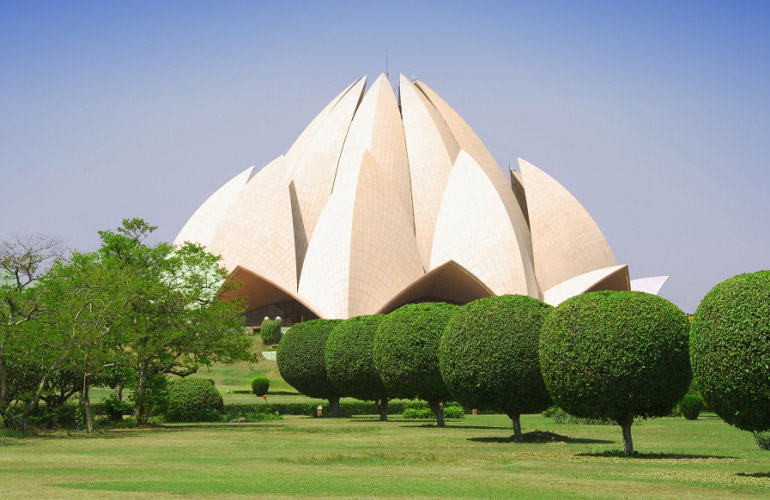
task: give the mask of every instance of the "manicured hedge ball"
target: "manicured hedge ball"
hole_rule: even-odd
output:
[[[374,367],[372,351],[375,333],[385,315],[373,315],[356,317],[340,322],[330,333],[326,343],[325,358],[326,368],[329,379],[341,392],[347,396],[363,400],[378,400],[387,399],[388,395],[382,382]]]
[[[540,331],[544,320],[553,308],[534,298],[517,295],[505,295],[483,298],[470,303],[461,308],[444,331],[439,350],[439,361],[442,376],[453,398],[466,407],[483,409],[500,410],[507,414],[523,414],[543,411],[552,403],[542,378],[538,355]]]
[[[298,391],[310,397],[327,399],[343,396],[328,378],[325,366],[325,347],[328,336],[331,331],[340,321],[317,319],[296,324],[284,335],[278,346],[276,358],[279,371],[283,379]]]
[[[380,324],[374,339],[373,350],[374,365],[388,393],[393,397],[410,399],[419,398],[429,401],[443,401],[450,396],[441,376],[438,361],[438,348],[442,332],[459,307],[444,303],[419,303],[405,305],[386,315]]]
[[[690,350],[694,377],[708,406],[728,423],[744,430],[755,431],[770,430],[770,270],[734,276],[717,285],[704,297],[693,318]]]
[[[640,292],[620,291],[601,291],[575,296],[556,307],[543,324],[540,343],[540,360],[545,384],[557,405],[575,416],[587,418],[610,418],[622,425],[637,417],[667,416],[688,390],[691,379],[688,345],[689,322],[685,314],[669,301],[657,296]]]
[[[258,375],[253,378],[251,383],[252,391],[256,396],[261,397],[267,394],[269,390],[270,382],[269,378],[263,375]]]
[[[223,399],[220,393],[208,379],[185,378],[172,381],[168,389],[168,409],[165,417],[171,421],[209,421],[219,419],[218,415],[224,408]]]

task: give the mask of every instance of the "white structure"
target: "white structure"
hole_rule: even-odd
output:
[[[603,235],[584,208],[565,188],[532,164],[519,159],[520,173],[511,171],[508,179],[479,138],[455,111],[425,84],[400,77],[398,101],[384,74],[365,93],[366,77],[354,82],[322,110],[285,154],[255,173],[253,167],[243,171],[215,192],[191,217],[174,242],[196,241],[223,257],[224,264],[243,285],[236,293],[245,296],[255,317],[282,315],[291,323],[315,317],[342,318],[389,311],[405,303],[420,300],[440,300],[461,303],[492,294],[524,294],[556,304],[576,294],[601,289],[630,290],[627,266],[618,265]]]

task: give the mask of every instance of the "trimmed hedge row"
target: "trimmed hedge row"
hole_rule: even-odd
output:
[[[225,405],[224,413],[235,416],[251,414],[255,412],[255,408],[259,411],[276,411],[281,415],[294,415],[317,416],[317,406],[321,405],[324,417],[330,416],[330,407],[328,402],[323,402],[305,403],[229,404]],[[351,417],[355,415],[380,415],[380,410],[374,402],[358,401],[342,401],[340,407],[343,417]],[[401,415],[405,409],[413,409],[420,410],[429,408],[425,401],[390,401],[387,410],[389,415]],[[451,405],[446,406],[459,407],[459,405]],[[467,410],[462,410],[467,414]]]

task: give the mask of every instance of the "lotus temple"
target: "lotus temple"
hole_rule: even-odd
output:
[[[252,167],[242,171],[212,194],[195,212],[178,235],[174,243],[196,242],[222,257],[223,264],[242,285],[232,293],[247,298],[249,323],[256,323],[266,316],[281,316],[285,326],[313,318],[343,318],[391,311],[406,303],[432,300],[462,304],[488,295],[525,294],[554,305],[587,291],[637,289],[657,294],[667,277],[630,281],[628,267],[617,262],[608,243],[587,211],[564,187],[535,165],[519,158],[519,171],[503,172],[478,136],[451,106],[424,83],[400,76],[397,97],[384,74],[367,89],[365,76],[341,92],[311,122],[286,153],[258,170]]]

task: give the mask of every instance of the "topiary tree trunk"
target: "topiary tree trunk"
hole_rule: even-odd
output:
[[[376,400],[376,404],[379,410],[380,414],[379,421],[387,421],[388,419],[387,415],[387,411],[389,400],[386,398]]]
[[[444,405],[443,401],[432,400],[428,401],[428,405],[436,417],[437,427],[441,428],[446,427],[444,419],[443,409]]]
[[[513,429],[514,433],[513,438],[513,442],[519,443],[523,442],[523,436],[521,430],[520,418],[520,414],[516,413],[508,413],[509,418],[512,420]]]
[[[340,397],[332,397],[328,399],[330,407],[331,415],[333,418],[341,418],[342,416],[340,405]]]
[[[627,417],[627,418],[618,422],[622,429],[624,448],[624,452],[627,457],[633,455],[633,444],[631,432],[631,426],[633,422],[633,417]]]

